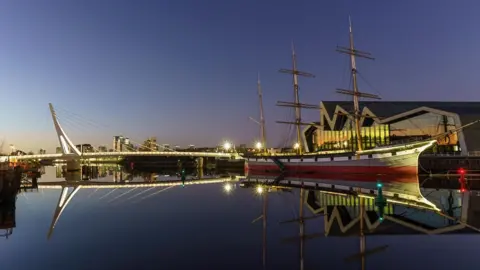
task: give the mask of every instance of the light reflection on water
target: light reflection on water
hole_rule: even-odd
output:
[[[8,239],[0,239],[2,250],[2,269],[123,269],[127,268],[150,269],[210,269],[214,268],[243,269],[262,269],[262,221],[251,223],[262,214],[262,197],[257,194],[255,189],[244,189],[233,183],[228,193],[224,183],[172,187],[153,196],[146,197],[156,191],[134,196],[147,188],[126,189],[80,189],[64,210],[50,238],[47,237],[62,189],[41,189],[41,182],[61,182],[65,180],[55,178],[55,168],[50,167],[42,177],[38,192],[19,193],[16,204],[16,228]],[[426,236],[416,235],[412,236],[367,236],[367,246],[390,245],[385,251],[368,257],[366,269],[474,269],[476,249],[480,238],[475,235]],[[295,219],[299,216],[299,191],[293,188],[292,192],[274,192],[268,194],[266,269],[300,269],[299,235],[298,222],[279,225],[280,221]],[[358,252],[358,237],[329,237],[315,237],[305,242],[304,251],[304,269],[360,269],[359,261],[345,262],[345,258]],[[305,221],[305,234],[324,234],[324,223],[322,217]],[[113,175],[95,181],[113,183]],[[145,178],[134,178],[133,182],[142,182]],[[309,210],[305,207],[305,216],[311,216]]]

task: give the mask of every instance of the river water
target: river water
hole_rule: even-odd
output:
[[[216,182],[212,181],[193,185],[186,184],[167,187],[140,186],[121,187],[133,183],[166,181],[179,178],[153,175],[131,177],[113,172],[117,169],[101,168],[99,173],[93,173],[95,179],[71,181],[70,193],[78,185],[83,184],[60,211],[56,208],[62,193],[62,186],[54,186],[65,184],[65,178],[53,167],[47,167],[39,180],[39,188],[17,194],[15,206],[15,227],[8,237],[0,238],[1,269],[362,269],[362,259],[346,259],[359,252],[359,235],[350,233],[325,236],[325,221],[323,216],[306,220],[304,235],[312,235],[302,242],[299,236],[299,222],[281,223],[282,221],[298,219],[300,212],[299,189],[273,190],[266,195],[260,194],[256,186],[245,188],[235,181]],[[367,248],[389,247],[365,257],[364,269],[478,269],[477,257],[480,240],[479,234],[465,233],[434,236],[424,234],[374,235],[366,237]],[[265,198],[267,202],[266,227],[264,230],[262,216]],[[304,216],[312,216],[310,209],[304,205]],[[98,186],[91,182],[102,182]],[[416,216],[422,216],[421,210]]]

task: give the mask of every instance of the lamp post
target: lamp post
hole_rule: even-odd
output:
[[[230,150],[231,146],[231,143],[227,142],[225,142],[223,146],[223,147],[226,151]]]
[[[258,151],[262,150],[263,146],[264,145],[260,142],[256,142],[255,147]]]
[[[297,153],[298,153],[300,149],[300,145],[297,141],[297,143],[295,143],[293,147]]]
[[[231,143],[229,141],[225,141],[223,145],[223,149],[227,152],[229,152],[233,147],[233,150],[235,150],[235,146]]]

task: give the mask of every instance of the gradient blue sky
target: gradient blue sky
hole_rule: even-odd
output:
[[[269,144],[277,147],[285,139],[288,128],[274,121],[287,119],[291,113],[289,109],[274,106],[276,100],[292,100],[291,77],[276,71],[291,66],[290,43],[295,41],[299,68],[315,74],[316,79],[303,79],[299,82],[302,102],[318,104],[319,100],[346,100],[333,92],[336,87],[348,87],[348,58],[335,52],[336,45],[348,45],[348,15],[352,15],[357,49],[371,51],[377,59],[373,61],[359,61],[358,67],[373,88],[360,81],[363,91],[380,93],[384,100],[478,100],[478,70],[480,37],[478,33],[480,1],[454,1],[415,0],[397,1],[330,1],[186,0],[158,1],[86,0],[82,1],[46,0],[2,0],[0,4],[0,75],[1,107],[0,140],[5,139],[5,145],[12,143],[21,149],[38,151],[41,146],[53,150],[58,143],[48,109],[49,102],[63,109],[58,115],[71,120],[65,128],[74,143],[111,144],[111,136],[121,133],[138,141],[155,134],[162,143],[178,144],[215,145],[227,138],[237,143],[250,143],[259,137],[258,126],[247,119],[258,114],[256,87],[257,72],[261,73]],[[81,115],[83,119],[91,119],[96,125],[73,120],[63,110]],[[305,122],[319,119],[317,111],[305,113]]]

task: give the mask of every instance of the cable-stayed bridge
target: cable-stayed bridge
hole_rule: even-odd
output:
[[[112,158],[135,157],[146,157],[150,156],[167,157],[195,157],[200,158],[205,157],[228,158],[239,158],[239,155],[235,153],[211,152],[193,152],[175,151],[163,145],[155,144],[161,147],[164,151],[134,151],[94,152],[82,153],[69,138],[60,124],[57,114],[52,104],[49,104],[51,114],[54,125],[62,152],[53,154],[14,155],[0,157],[0,162],[5,162],[13,160],[28,160],[32,159],[49,160],[64,160],[68,161],[77,160],[85,160],[101,158]]]

